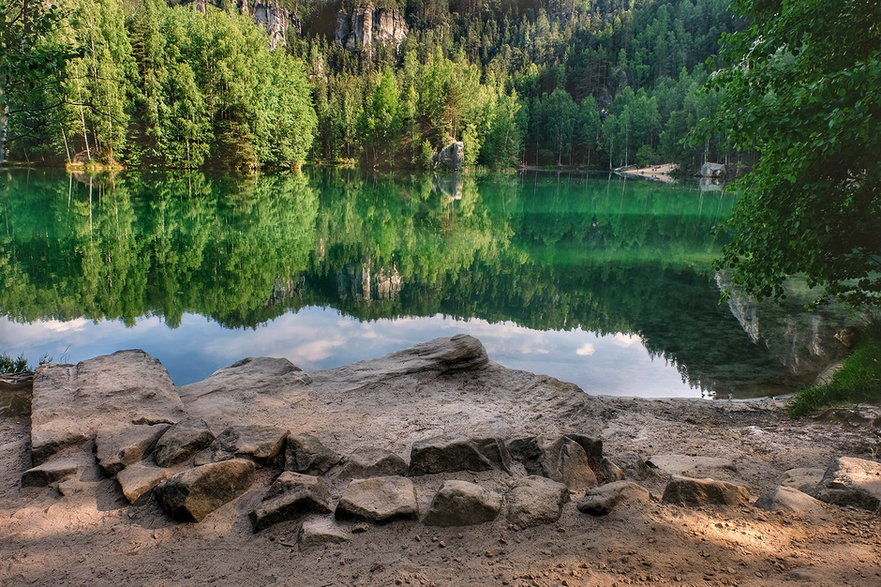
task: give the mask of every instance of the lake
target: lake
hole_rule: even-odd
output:
[[[301,173],[234,174],[124,172],[93,177],[48,170],[4,170],[0,184],[0,353],[71,362],[125,348],[141,348],[162,360],[176,384],[191,383],[245,356],[283,356],[309,372],[377,356],[436,337],[465,332],[480,338],[493,361],[575,382],[588,393],[650,397],[745,397],[786,392],[800,381],[778,349],[757,339],[741,307],[722,303],[711,262],[722,244],[715,230],[730,212],[737,195],[695,182],[669,185],[610,176],[558,173],[440,175],[367,174],[352,170],[311,169]]]

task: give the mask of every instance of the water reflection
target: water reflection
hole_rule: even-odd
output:
[[[590,392],[653,396],[775,392],[787,385],[789,372],[764,346],[753,343],[726,306],[720,306],[709,262],[719,247],[712,230],[730,211],[733,195],[680,186],[568,175],[384,176],[334,171],[246,176],[193,173],[121,173],[114,176],[74,177],[48,172],[7,172],[0,192],[4,230],[0,239],[0,312],[0,336],[6,351],[73,361],[126,347],[141,347],[161,358],[178,384],[193,381],[247,354],[286,356],[306,369],[325,368],[376,355],[431,338],[465,330],[483,339],[495,361],[576,382]]]

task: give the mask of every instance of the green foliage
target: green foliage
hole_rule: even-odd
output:
[[[713,86],[724,90],[718,115],[737,149],[758,151],[759,163],[741,184],[744,195],[728,225],[734,236],[719,264],[733,268],[735,281],[753,294],[778,298],[784,295],[783,283],[788,275],[803,273],[811,286],[824,286],[829,293],[855,303],[877,302],[881,293],[881,137],[881,65],[880,4],[872,0],[847,0],[840,2],[805,0],[798,2],[739,0],[734,6],[752,21],[748,30],[726,37],[727,57],[733,64],[715,77]]]
[[[6,354],[0,354],[0,374],[9,374],[20,373],[28,370],[28,361],[24,355],[20,355],[14,359]]]
[[[790,417],[797,418],[810,414],[823,408],[840,404],[866,402],[878,403],[881,399],[881,325],[876,324],[866,330],[861,341],[857,345],[850,356],[845,359],[840,369],[834,375],[831,383],[821,386],[814,386],[803,389],[795,396],[789,406]]]

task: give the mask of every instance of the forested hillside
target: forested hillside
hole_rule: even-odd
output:
[[[432,168],[439,150],[454,141],[463,141],[465,164],[500,168],[518,165],[581,165],[603,168],[674,161],[690,167],[727,157],[723,138],[706,127],[689,143],[684,139],[714,112],[719,95],[700,90],[707,76],[706,59],[715,53],[720,34],[738,29],[740,23],[727,11],[729,0],[501,0],[383,0],[373,3],[241,0],[216,6],[203,1],[171,7],[162,0],[61,0],[53,9],[19,0],[0,0],[4,23],[0,61],[1,99],[8,108],[8,157],[15,160],[117,163],[145,167],[291,167],[310,159],[323,162],[355,162],[368,167]]]

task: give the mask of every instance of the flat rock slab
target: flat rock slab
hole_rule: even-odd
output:
[[[561,514],[563,505],[569,501],[569,489],[563,484],[541,476],[531,476],[520,481],[506,494],[507,510],[506,518],[511,523],[523,528],[552,523],[558,520]]]
[[[719,505],[732,506],[745,505],[754,501],[747,488],[739,485],[707,478],[700,479],[675,476],[667,485],[662,498],[663,502],[677,505],[698,507],[708,505]]]
[[[248,425],[229,427],[222,431],[213,441],[209,448],[211,462],[217,462],[234,458],[249,458],[261,464],[266,464],[277,458],[281,454],[289,431],[271,426]]]
[[[809,493],[816,490],[823,479],[826,469],[818,468],[794,468],[786,471],[780,481],[780,486],[789,487],[807,493]]]
[[[308,513],[329,513],[330,489],[326,482],[319,477],[306,475],[290,472],[283,472],[273,483],[259,506],[252,512],[251,516],[255,532],[262,530],[278,523],[299,518]]]
[[[71,478],[77,477],[86,465],[83,458],[77,457],[56,458],[36,466],[24,472],[21,479],[21,487],[44,487],[56,482]]]
[[[598,480],[590,465],[587,454],[579,443],[565,436],[542,435],[515,439],[507,444],[512,455],[520,461],[531,475],[540,475],[565,484],[572,491],[580,493],[598,484]]]
[[[128,466],[117,474],[117,481],[124,496],[130,503],[134,503],[172,475],[170,470],[142,463],[137,463]]]
[[[396,519],[417,519],[418,511],[415,489],[410,479],[398,476],[388,476],[353,480],[344,491],[335,510],[336,518],[355,518],[375,522],[384,522]]]
[[[408,465],[402,457],[390,451],[375,447],[363,447],[357,449],[345,458],[338,477],[342,479],[363,478],[379,476],[404,475],[408,472]]]
[[[709,476],[713,476],[721,472],[736,473],[736,468],[732,459],[714,457],[685,455],[681,454],[661,454],[650,457],[647,462],[648,466],[668,475],[695,477],[703,478]]]
[[[801,491],[790,487],[779,486],[774,489],[762,495],[754,504],[756,508],[772,511],[782,511],[803,514],[817,515],[822,514],[825,510],[824,504],[820,501]]]
[[[199,522],[212,512],[226,503],[234,499],[246,491],[252,482],[256,464],[246,459],[233,459],[217,463],[212,463],[193,468],[178,474],[157,486],[154,491],[158,502],[171,516],[179,520]]]
[[[337,544],[347,542],[352,539],[352,533],[348,528],[336,523],[333,519],[312,517],[303,521],[299,534],[298,542],[301,550],[307,550],[314,547],[329,544]]]
[[[339,454],[325,446],[317,437],[307,434],[297,434],[288,437],[285,452],[285,459],[284,470],[311,475],[322,475],[326,473],[340,462],[342,458]]]
[[[842,506],[850,506],[877,512],[881,512],[881,462],[849,457],[839,457],[829,469],[825,472],[815,496],[822,501]]]
[[[208,425],[204,420],[196,418],[187,418],[168,428],[159,438],[156,442],[154,450],[154,461],[161,467],[169,467],[185,461],[199,451],[209,446],[215,438]]]
[[[168,424],[145,425],[135,425],[119,430],[109,432],[99,431],[96,437],[96,455],[99,464],[106,475],[112,477],[127,466],[141,461],[151,449],[159,437],[169,428]]]
[[[173,423],[185,417],[182,403],[165,369],[158,360],[140,350],[128,350],[87,360],[76,365],[58,364],[45,364],[37,369],[34,379],[31,407],[31,443],[34,462],[39,464],[64,447],[82,443],[94,437],[99,430],[105,434],[134,424]]]
[[[648,503],[651,498],[649,491],[638,484],[628,481],[617,481],[592,488],[576,505],[577,509],[581,512],[596,516],[609,515],[620,503],[635,504],[641,504]]]
[[[502,505],[502,497],[496,493],[473,483],[459,480],[449,480],[444,482],[434,497],[427,513],[423,520],[424,525],[435,526],[462,526],[475,525],[494,520],[498,515]]]
[[[413,476],[466,470],[471,471],[481,471],[497,469],[509,471],[511,459],[509,452],[501,440],[494,438],[470,438],[462,436],[438,436],[414,442],[411,448],[409,474]]]

